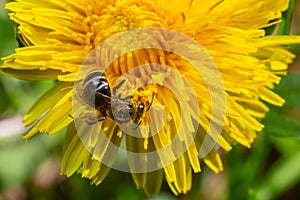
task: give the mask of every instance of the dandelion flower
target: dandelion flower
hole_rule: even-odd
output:
[[[118,152],[109,148],[108,141],[118,147],[125,140],[126,151],[134,153],[148,153],[164,148],[176,138],[180,141],[166,152],[158,155],[157,169],[138,173],[132,168],[137,160],[128,159],[130,170],[138,188],[143,188],[147,194],[157,194],[165,177],[174,194],[186,193],[192,188],[192,173],[201,172],[199,156],[210,169],[217,173],[223,170],[222,162],[217,148],[230,152],[232,145],[239,143],[249,148],[260,130],[264,129],[259,119],[263,118],[268,109],[264,101],[280,107],[285,101],[271,90],[280,82],[280,75],[285,75],[287,67],[295,56],[282,45],[300,43],[300,36],[266,36],[264,29],[280,22],[281,13],[288,8],[288,0],[271,1],[249,0],[242,1],[230,0],[203,1],[131,0],[72,0],[49,1],[17,0],[6,5],[12,20],[18,24],[18,31],[27,46],[16,49],[16,53],[3,58],[2,73],[16,78],[30,80],[58,80],[55,86],[43,95],[33,106],[23,118],[24,125],[31,127],[24,137],[27,140],[39,133],[53,134],[68,126],[64,144],[61,173],[70,176],[80,170],[83,177],[89,178],[96,185],[100,184],[107,174]],[[75,86],[78,79],[82,81],[85,77],[77,78],[84,64],[90,64],[91,54],[99,44],[122,32],[147,27],[162,28],[179,32],[194,40],[203,47],[220,74],[224,90],[226,110],[222,119],[216,118],[212,113],[212,98],[219,93],[210,92],[204,77],[200,76],[190,62],[184,58],[171,52],[152,48],[138,49],[117,57],[105,70],[106,78],[112,90],[128,71],[135,69],[135,73],[128,76],[129,81],[141,86],[134,90],[128,102],[153,108],[152,112],[142,112],[141,123],[136,130],[142,137],[136,137],[118,126],[113,117],[109,117],[91,126],[84,120],[76,120],[72,115],[83,116],[82,109],[73,106]],[[200,153],[207,135],[215,146],[204,155]],[[149,73],[148,69],[158,71],[152,63],[157,63],[170,67],[162,73]],[[219,134],[209,130],[211,124],[223,125]],[[164,35],[153,35],[152,40],[165,44]],[[143,77],[151,77],[157,83],[142,85]],[[157,133],[148,138],[149,130],[142,128],[150,124]],[[192,107],[180,107],[180,99],[192,103]],[[124,85],[117,91],[129,91],[132,86]],[[177,78],[176,72],[184,76],[187,82]],[[163,117],[156,114],[160,109],[165,111]],[[176,91],[164,87],[165,83],[171,85]],[[185,150],[177,156],[176,152],[180,147]],[[193,99],[188,84],[195,95],[196,103]],[[186,124],[185,129],[180,132],[180,124]],[[100,130],[106,137],[99,139]],[[150,159],[143,164],[154,163]],[[134,67],[143,65],[149,66],[145,68]],[[179,97],[174,94],[181,90]],[[107,54],[115,54],[109,49]],[[197,116],[197,106],[201,114]],[[192,137],[190,143],[185,142]],[[79,126],[73,121],[79,121]],[[175,38],[175,43],[180,44]],[[154,93],[153,103],[151,98]],[[86,133],[81,135],[77,132]]]

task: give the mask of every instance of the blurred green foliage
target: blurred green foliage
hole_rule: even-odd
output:
[[[299,189],[300,187],[300,129],[300,114],[298,109],[300,108],[300,74],[295,73],[283,78],[282,83],[275,88],[276,92],[285,98],[286,102],[283,107],[277,107],[269,105],[270,109],[263,121],[265,127],[252,149],[248,150],[240,146],[235,146],[232,152],[228,153],[228,171],[229,169],[231,187],[230,188],[231,199],[255,199],[262,200],[277,199],[294,186],[299,190],[292,191],[283,199],[296,199],[300,194]]]
[[[202,165],[203,172],[194,176],[193,190],[186,195],[173,196],[165,182],[159,195],[155,197],[146,197],[143,191],[137,190],[130,175],[112,170],[104,181],[99,187],[91,186],[88,180],[82,178],[78,175],[74,175],[69,179],[59,176],[58,168],[48,164],[52,160],[59,165],[55,159],[60,156],[64,134],[64,130],[52,136],[41,134],[26,143],[20,135],[0,139],[0,199],[14,199],[9,198],[12,194],[17,195],[15,199],[32,199],[36,200],[43,199],[70,199],[74,200],[91,199],[139,200],[143,199],[154,200],[196,200],[201,199],[210,200],[241,199],[255,200],[296,199],[300,197],[300,95],[300,73],[291,73],[284,77],[281,84],[276,87],[276,92],[286,99],[286,104],[281,108],[270,106],[270,110],[263,122],[265,126],[264,132],[259,134],[253,148],[247,149],[237,144],[231,152],[224,156],[225,171],[219,175],[213,175],[208,168]],[[25,112],[43,92],[53,85],[53,81],[33,82],[13,79],[0,75],[0,120]],[[0,15],[0,57],[6,56],[13,53],[18,44],[15,38],[15,25],[9,19],[1,6]],[[290,0],[291,8],[284,13],[282,22],[278,29],[278,34],[288,34],[291,26],[291,18],[295,2]],[[50,177],[49,173],[53,175],[54,179],[44,186],[38,184],[38,176]],[[50,166],[40,176],[38,172],[42,170],[44,165]],[[276,27],[272,27],[266,31],[271,34]],[[299,56],[299,46],[293,48]],[[217,185],[209,185],[215,178]],[[25,195],[21,198],[22,190]],[[223,186],[224,190],[219,191]]]

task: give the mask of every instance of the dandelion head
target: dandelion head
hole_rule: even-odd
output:
[[[288,64],[292,62],[294,55],[281,45],[300,43],[300,36],[266,36],[264,29],[280,22],[281,13],[288,8],[288,0],[267,1],[251,0],[244,1],[224,0],[205,2],[197,0],[190,1],[122,0],[74,0],[48,1],[18,0],[5,5],[12,20],[18,24],[18,31],[27,46],[16,49],[15,53],[3,58],[2,73],[17,78],[31,80],[57,80],[56,85],[48,91],[37,101],[23,118],[24,124],[30,128],[24,137],[27,140],[39,133],[53,134],[65,127],[68,127],[64,143],[61,173],[69,177],[80,169],[82,177],[88,178],[96,185],[101,183],[111,168],[130,172],[138,188],[143,188],[148,195],[159,193],[164,178],[174,194],[186,193],[192,188],[192,173],[201,172],[200,163],[201,159],[212,170],[217,173],[224,169],[218,150],[229,151],[236,142],[249,148],[263,127],[260,121],[268,110],[265,102],[279,106],[283,105],[284,100],[271,90],[279,83],[281,75],[285,75]]]

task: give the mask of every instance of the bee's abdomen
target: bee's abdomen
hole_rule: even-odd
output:
[[[98,97],[94,95],[97,93],[110,97],[111,95],[110,88],[104,73],[102,71],[98,70],[93,70],[95,71],[90,72],[83,82],[83,97],[89,104],[97,106],[96,104],[100,103],[101,101],[102,100],[96,98]]]

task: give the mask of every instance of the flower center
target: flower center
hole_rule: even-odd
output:
[[[93,5],[93,6],[87,8],[86,17],[83,23],[84,28],[86,32],[86,42],[87,50],[90,50],[109,37],[114,34],[117,33],[136,28],[145,27],[167,27],[167,22],[166,24],[165,17],[166,13],[160,9],[153,7],[153,9],[149,9],[149,5],[138,5],[138,3],[129,3],[125,1],[118,1],[108,4],[102,3],[98,0],[97,6]]]

